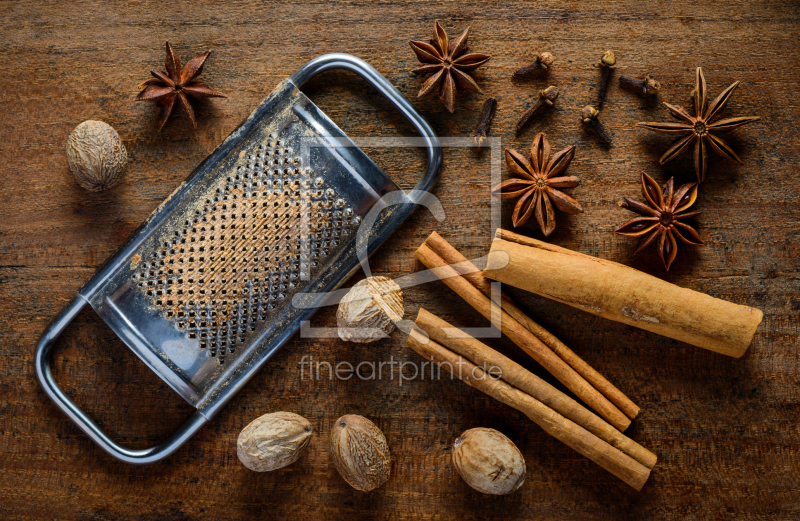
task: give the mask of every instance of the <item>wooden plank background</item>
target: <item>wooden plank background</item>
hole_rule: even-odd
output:
[[[0,6],[0,192],[0,518],[11,520],[58,519],[471,519],[796,519],[800,512],[800,441],[798,369],[798,223],[799,28],[798,7],[794,1],[453,3],[447,2],[208,2],[177,5],[147,0],[114,5],[103,2],[3,2]],[[747,355],[736,360],[604,320],[520,291],[511,291],[521,305],[638,403],[643,411],[627,433],[660,457],[650,480],[639,494],[539,429],[524,416],[455,381],[301,381],[298,363],[304,354],[333,362],[417,360],[398,332],[388,341],[365,345],[297,339],[281,351],[215,419],[170,459],[143,469],[114,461],[91,442],[47,399],[34,376],[33,347],[46,324],[164,198],[242,121],[276,84],[315,55],[346,51],[369,61],[408,97],[442,137],[471,134],[486,94],[500,100],[492,133],[510,147],[526,151],[536,131],[547,131],[556,150],[573,143],[579,148],[570,171],[583,182],[571,192],[587,210],[580,216],[559,216],[553,243],[634,266],[681,285],[764,310],[765,318]],[[578,112],[596,93],[599,73],[593,66],[606,48],[616,51],[620,72],[654,75],[665,86],[661,99],[687,105],[696,66],[704,66],[712,96],[737,79],[742,82],[727,110],[732,115],[761,115],[762,121],[735,132],[730,139],[745,163],[742,167],[714,156],[697,205],[704,248],[682,248],[670,274],[663,273],[653,252],[633,259],[634,241],[610,233],[631,215],[615,206],[623,196],[638,196],[638,171],[687,183],[694,175],[689,156],[662,168],[656,163],[670,139],[635,128],[635,121],[667,119],[665,108],[611,84],[602,116],[617,138],[612,148],[603,147],[578,124]],[[192,409],[136,358],[93,313],[83,312],[59,341],[52,364],[63,388],[116,438],[133,447],[152,446],[184,421]],[[441,224],[425,211],[417,212],[373,258],[373,272],[395,277],[419,270],[412,251],[435,229],[470,257],[485,255],[490,239],[489,156],[472,149],[448,148],[436,193],[448,213]],[[472,24],[471,49],[494,56],[475,76],[485,95],[461,95],[451,116],[436,98],[415,99],[421,81],[408,72],[416,65],[407,40],[430,38],[437,17],[452,35]],[[167,38],[185,60],[209,48],[214,49],[203,78],[230,98],[200,104],[198,130],[176,117],[156,134],[154,106],[131,101],[151,68],[161,68]],[[450,445],[459,432],[478,425],[500,429],[519,446],[529,466],[526,484],[512,496],[487,498],[464,485],[451,464]],[[382,427],[393,453],[392,479],[368,495],[349,488],[332,467],[327,440],[330,423],[346,412],[364,415]],[[246,470],[235,457],[235,440],[241,428],[258,415],[281,409],[307,417],[317,431],[307,454],[289,468],[262,475]],[[305,92],[352,136],[406,136],[414,133],[365,82],[335,71],[313,82]],[[117,128],[131,157],[122,184],[107,193],[90,194],[77,187],[68,169],[63,146],[71,129],[85,119],[101,119]],[[405,316],[412,319],[421,305],[460,326],[482,326],[484,320],[439,282],[406,290]],[[368,149],[368,153],[406,188],[412,186],[425,165],[421,151]],[[518,136],[513,131],[515,119],[549,83],[562,90],[556,107]],[[539,50],[551,51],[558,59],[546,78],[512,81],[509,74]],[[541,369],[504,338],[491,344],[541,375]],[[314,325],[334,325],[334,309],[324,309]]]

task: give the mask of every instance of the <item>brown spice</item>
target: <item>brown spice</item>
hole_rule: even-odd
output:
[[[127,151],[116,130],[106,123],[100,121],[88,120],[78,125],[69,135],[66,145],[66,154],[69,166],[78,184],[83,188],[93,192],[99,192],[115,186],[120,180],[125,168],[128,158]]]
[[[177,103],[181,112],[191,121],[193,128],[197,128],[195,114],[190,102],[190,98],[201,99],[214,97],[227,98],[225,95],[213,89],[197,78],[202,72],[204,64],[211,52],[210,50],[191,60],[181,67],[181,60],[167,40],[166,46],[165,72],[151,71],[153,77],[138,85],[141,90],[135,101],[153,101],[157,103],[161,110],[158,121],[158,132],[163,128]]]
[[[612,141],[613,137],[610,133],[600,121],[599,118],[599,111],[591,106],[585,106],[581,112],[581,120],[583,124],[593,129],[603,141],[610,144]]]
[[[356,283],[341,300],[337,310],[337,333],[342,340],[360,343],[368,343],[388,337],[395,328],[395,324],[403,318],[403,296],[401,288],[391,279],[381,276],[373,276]]]
[[[440,98],[444,103],[449,112],[454,112],[455,96],[456,90],[482,92],[479,87],[468,73],[473,71],[488,61],[490,56],[478,53],[468,53],[468,47],[467,43],[469,27],[457,38],[450,43],[446,32],[437,20],[435,24],[435,33],[430,42],[414,41],[408,42],[422,64],[411,71],[421,77],[431,74],[423,84],[417,96],[422,97],[438,89]]]
[[[383,432],[369,419],[353,414],[349,414],[341,417],[334,422],[330,434],[330,455],[336,469],[345,481],[355,489],[364,492],[369,492],[381,486],[389,479],[391,470],[391,458],[389,448]]]
[[[517,77],[526,76],[538,71],[546,71],[551,64],[553,63],[555,59],[551,53],[546,52],[537,54],[535,60],[530,64],[520,68],[515,71],[512,76]]]
[[[696,71],[696,86],[692,93],[695,113],[694,117],[681,107],[663,103],[679,122],[641,122],[637,124],[650,130],[683,135],[659,158],[659,163],[663,165],[675,158],[694,144],[694,164],[698,182],[702,182],[706,178],[708,146],[715,150],[718,154],[742,164],[742,161],[724,140],[717,135],[759,120],[759,116],[738,117],[719,120],[739,81],[734,82],[709,104],[706,83],[701,66]]]
[[[602,105],[606,93],[608,81],[609,81],[611,74],[615,68],[616,60],[614,53],[609,50],[604,53],[597,66],[601,69],[601,81],[599,85],[598,100],[598,106]]]
[[[653,96],[659,92],[661,88],[661,84],[648,74],[642,78],[636,78],[624,75],[620,75],[619,82],[621,85],[625,85],[634,89],[644,95]]]
[[[483,273],[487,278],[546,297],[596,315],[733,357],[741,357],[749,346],[763,317],[763,313],[756,309],[724,301],[686,288],[682,288],[624,265],[576,252],[505,230],[497,230]]]
[[[482,147],[485,146],[488,140],[487,135],[489,130],[497,108],[497,101],[493,98],[488,98],[485,102],[482,111],[479,123],[473,135],[476,146]]]
[[[539,92],[539,97],[529,109],[521,116],[516,125],[516,131],[519,132],[529,123],[532,118],[544,108],[553,105],[559,94],[558,89],[554,86],[550,86]]]
[[[543,234],[548,237],[555,229],[555,212],[553,206],[568,214],[582,213],[583,209],[577,201],[556,188],[572,188],[578,186],[580,179],[574,176],[562,176],[569,166],[574,156],[575,146],[569,146],[550,157],[550,142],[544,133],[538,133],[532,144],[530,163],[519,153],[511,149],[505,149],[506,162],[510,171],[521,177],[506,180],[494,187],[492,193],[503,198],[519,198],[512,215],[513,227],[523,226],[534,214]]]
[[[452,455],[453,465],[464,481],[474,489],[485,494],[501,495],[513,493],[525,482],[526,468],[524,458],[519,450],[510,439],[498,431],[488,428],[474,428],[468,430],[455,439],[453,446]]]
[[[240,433],[237,440],[237,455],[242,464],[247,468],[256,472],[264,472],[273,471],[287,466],[297,461],[308,449],[313,432],[313,428],[306,418],[291,412],[275,412],[260,416],[247,425]]]
[[[615,233],[631,237],[639,237],[640,241],[634,253],[636,255],[658,239],[657,245],[664,268],[668,271],[677,254],[677,246],[676,237],[685,243],[695,245],[705,245],[695,229],[680,220],[698,216],[700,211],[686,212],[697,199],[698,183],[691,183],[683,185],[675,191],[673,187],[673,178],[669,179],[661,190],[658,184],[650,177],[642,171],[641,184],[646,204],[627,198],[619,206],[642,215],[627,222],[615,229]]]

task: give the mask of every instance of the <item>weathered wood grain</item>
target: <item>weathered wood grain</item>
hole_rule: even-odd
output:
[[[452,3],[204,2],[178,6],[147,0],[133,3],[79,2],[5,2],[0,5],[0,160],[0,516],[4,519],[243,519],[247,518],[542,519],[792,519],[800,515],[800,413],[798,260],[800,256],[797,121],[800,115],[799,11],[793,1]],[[650,481],[638,494],[513,411],[456,381],[301,381],[298,364],[304,354],[335,362],[416,360],[400,334],[375,345],[296,339],[184,448],[164,462],[144,468],[117,463],[103,453],[49,402],[33,376],[33,348],[43,328],[84,282],[174,188],[282,80],[310,58],[326,52],[348,52],[366,59],[408,96],[441,136],[470,136],[486,94],[500,102],[491,133],[516,150],[527,150],[536,131],[547,131],[555,150],[574,143],[579,148],[570,171],[583,181],[572,193],[587,211],[578,217],[559,214],[555,244],[637,267],[675,283],[764,310],[765,319],[748,354],[739,361],[598,318],[534,296],[508,290],[515,300],[643,408],[627,434],[660,456]],[[743,167],[714,157],[697,205],[704,248],[683,248],[669,275],[662,272],[653,253],[631,258],[635,243],[610,232],[630,215],[615,205],[624,196],[638,196],[638,172],[644,170],[662,182],[672,175],[682,183],[694,178],[689,156],[662,168],[656,162],[670,140],[634,127],[637,121],[667,119],[665,108],[611,84],[601,116],[616,136],[614,147],[603,147],[577,123],[580,108],[594,99],[599,74],[593,65],[609,47],[617,54],[619,72],[654,75],[665,86],[661,99],[687,104],[696,66],[703,65],[712,96],[737,79],[742,82],[727,109],[729,114],[761,116],[763,120],[731,135]],[[59,342],[53,366],[66,391],[113,435],[135,448],[154,444],[182,422],[192,411],[89,312],[82,314]],[[489,154],[470,149],[449,148],[436,192],[448,215],[440,224],[425,210],[414,215],[372,260],[373,271],[395,278],[418,270],[412,252],[434,228],[470,258],[486,254],[491,235]],[[494,56],[475,76],[485,95],[459,95],[453,116],[435,98],[415,99],[421,81],[408,72],[416,62],[406,40],[428,38],[438,17],[452,34],[471,23],[471,49]],[[176,117],[157,135],[153,105],[133,103],[137,84],[162,63],[166,38],[183,57],[213,48],[203,78],[231,98],[201,104],[198,131]],[[510,437],[523,452],[529,469],[525,486],[509,497],[486,497],[471,490],[451,467],[450,444],[461,431],[478,426],[494,427]],[[346,412],[367,416],[385,432],[394,458],[391,481],[368,496],[351,489],[332,468],[327,442],[330,422]],[[275,410],[292,410],[310,419],[317,433],[306,456],[288,468],[262,475],[249,472],[236,461],[235,436],[254,417]],[[102,119],[118,129],[131,160],[122,184],[105,194],[88,194],[75,185],[67,166],[63,145],[72,128],[85,119]],[[352,136],[412,135],[412,130],[363,82],[335,71],[313,82],[305,91]],[[482,318],[439,282],[405,290],[409,318],[422,306],[458,326],[483,325]],[[366,150],[403,187],[411,187],[425,165],[419,150]],[[551,83],[562,91],[556,107],[516,136],[513,123],[543,87]],[[558,59],[545,78],[510,80],[511,73],[539,50],[551,51]],[[491,344],[558,386],[507,340]],[[335,325],[332,308],[316,316],[315,325]],[[510,218],[511,203],[504,205],[504,223]]]

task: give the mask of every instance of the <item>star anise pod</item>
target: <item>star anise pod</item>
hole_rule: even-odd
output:
[[[181,111],[191,122],[195,130],[197,126],[194,111],[190,103],[189,97],[199,99],[214,97],[227,98],[225,95],[209,87],[201,80],[196,79],[202,72],[204,64],[211,51],[207,51],[199,56],[194,58],[181,67],[181,60],[167,40],[166,45],[165,72],[151,71],[153,77],[137,86],[142,89],[135,101],[156,101],[161,110],[158,121],[158,132],[162,129],[171,114],[176,103]]]
[[[554,231],[556,224],[553,206],[568,214],[582,213],[583,209],[577,201],[556,188],[573,188],[579,185],[580,179],[574,176],[558,176],[566,171],[574,157],[575,146],[570,146],[558,152],[550,158],[550,142],[544,133],[539,133],[532,143],[530,163],[519,153],[511,149],[505,149],[505,157],[509,170],[522,178],[513,178],[502,182],[492,189],[492,193],[503,198],[519,198],[512,215],[512,223],[514,227],[522,226],[534,214],[544,235],[548,236]]]
[[[644,216],[632,219],[617,228],[614,233],[632,237],[639,237],[640,241],[634,253],[636,255],[657,240],[659,255],[667,271],[677,255],[677,243],[676,238],[688,244],[697,245],[705,245],[695,229],[680,221],[699,215],[699,211],[686,212],[697,199],[698,183],[688,183],[673,191],[673,177],[660,189],[655,181],[642,171],[642,190],[646,204],[627,198],[619,206]]]
[[[757,116],[729,118],[720,120],[722,113],[739,82],[733,83],[709,104],[706,83],[701,66],[696,69],[696,86],[692,92],[695,116],[693,118],[684,108],[664,103],[674,117],[682,121],[677,123],[663,122],[640,122],[639,125],[651,130],[685,135],[677,140],[663,155],[659,160],[662,165],[672,160],[694,143],[694,163],[698,182],[702,182],[705,178],[707,167],[707,150],[709,145],[719,154],[742,164],[741,160],[725,141],[716,135],[761,119]]]
[[[455,94],[457,90],[483,92],[468,73],[475,70],[490,59],[488,55],[477,53],[468,53],[467,43],[469,27],[457,38],[450,43],[446,32],[437,20],[435,24],[435,32],[434,37],[430,42],[410,41],[409,44],[422,64],[411,71],[421,77],[430,74],[423,84],[417,97],[425,96],[438,88],[440,98],[451,113],[454,111]]]

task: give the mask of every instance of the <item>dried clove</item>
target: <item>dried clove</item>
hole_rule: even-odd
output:
[[[608,81],[615,66],[616,60],[614,53],[608,49],[602,56],[598,65],[601,69],[601,81],[599,87],[598,102],[598,106],[601,106],[605,96]]]
[[[611,143],[612,139],[612,135],[607,130],[598,119],[599,111],[591,106],[585,106],[581,112],[581,119],[582,123],[591,127],[605,143]]]
[[[535,103],[522,115],[516,125],[516,131],[519,132],[532,118],[536,114],[545,106],[553,106],[558,96],[558,89],[554,86],[550,86],[539,92],[539,97]]]
[[[550,65],[554,62],[554,58],[552,54],[547,52],[537,54],[535,61],[528,65],[520,68],[515,71],[511,76],[517,77],[524,76],[540,70],[547,70]]]
[[[645,95],[655,95],[661,90],[661,84],[649,75],[647,75],[640,79],[624,75],[620,75],[619,80],[620,84],[629,86],[638,90]]]
[[[485,102],[482,111],[479,123],[473,135],[474,136],[475,144],[480,147],[484,146],[487,140],[487,135],[497,108],[497,101],[493,98],[488,98]]]

